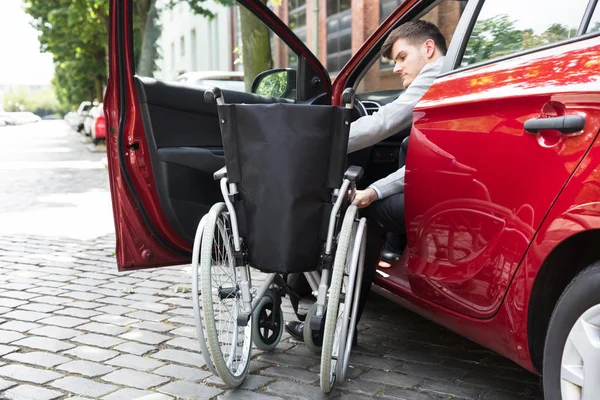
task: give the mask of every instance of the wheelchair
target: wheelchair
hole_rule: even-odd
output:
[[[213,174],[220,186],[224,201],[215,204],[199,223],[194,241],[192,265],[192,291],[195,321],[202,354],[208,368],[230,388],[238,387],[247,378],[253,344],[262,351],[274,350],[281,338],[283,330],[282,296],[296,297],[285,281],[286,274],[303,272],[317,300],[305,315],[298,315],[297,305],[292,301],[297,316],[305,321],[304,337],[309,349],[321,352],[320,387],[328,394],[337,382],[344,382],[355,331],[366,244],[366,218],[359,218],[356,207],[351,204],[363,168],[353,166],[345,170],[350,118],[355,96],[351,88],[342,95],[343,107],[293,104],[226,104],[222,93],[217,87],[205,92],[206,102],[216,102],[225,154],[225,167]],[[263,282],[253,282],[251,275],[253,268],[267,275]]]

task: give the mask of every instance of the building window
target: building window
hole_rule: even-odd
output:
[[[184,36],[181,36],[180,39],[180,57],[186,56],[185,55],[185,40]]]
[[[196,30],[192,28],[191,35],[191,67],[192,71],[196,71],[197,69],[197,45]]]
[[[404,0],[380,0],[380,23],[384,21],[403,1]]]
[[[289,0],[288,5],[288,25],[290,28],[302,42],[308,45],[306,40],[307,36],[306,21],[306,0]],[[288,56],[288,65],[293,68],[296,68],[298,60],[296,55],[291,51]]]
[[[351,57],[352,52],[351,45],[351,24],[352,20],[351,9],[351,0],[327,0],[327,68],[331,74],[338,71],[348,62]]]

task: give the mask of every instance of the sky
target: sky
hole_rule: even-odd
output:
[[[50,84],[54,69],[51,54],[40,54],[37,31],[29,25],[31,17],[24,12],[21,0],[0,0],[0,85],[11,84],[31,84],[35,85]]]

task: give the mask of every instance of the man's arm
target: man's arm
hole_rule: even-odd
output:
[[[374,114],[362,117],[351,124],[348,148],[348,153],[372,146],[389,137],[411,126],[412,122],[412,114],[414,107],[431,85],[440,71],[442,63],[436,62],[425,66],[421,72],[408,88],[401,94],[394,101],[383,106]]]

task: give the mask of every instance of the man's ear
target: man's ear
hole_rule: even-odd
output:
[[[424,42],[423,47],[425,54],[427,58],[431,58],[434,56],[435,52],[435,43],[433,39],[429,39]]]

